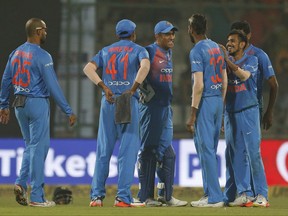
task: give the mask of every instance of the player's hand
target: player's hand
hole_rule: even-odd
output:
[[[186,123],[186,127],[187,131],[191,133],[192,135],[193,137],[194,135],[195,130],[194,125],[196,121],[196,114],[198,110],[197,108],[193,107],[191,107],[191,113],[189,118],[188,119]]]
[[[270,129],[270,128],[272,125],[273,116],[272,112],[266,112],[263,117],[262,121],[263,125],[263,129],[266,130]]]
[[[226,59],[227,61],[228,57],[227,50],[225,46],[221,44],[218,44],[223,53],[225,61]]]
[[[69,116],[69,124],[71,127],[76,123],[77,119],[77,118],[75,114],[71,114],[73,115]]]
[[[132,97],[133,95],[135,92],[134,92],[130,89],[125,91],[121,94],[130,94]]]
[[[0,123],[5,124],[7,124],[9,122],[10,116],[10,110],[8,109],[0,109]]]
[[[104,90],[106,99],[110,104],[111,102],[111,104],[115,102],[115,100],[113,96],[114,96],[114,95],[110,88],[106,87],[102,90]]]
[[[224,120],[224,114],[222,117],[221,130],[220,130],[223,135],[225,133]]]

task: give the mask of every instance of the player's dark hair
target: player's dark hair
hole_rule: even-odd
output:
[[[196,34],[200,35],[204,35],[206,32],[207,27],[206,29],[206,27],[207,21],[205,16],[201,14],[196,14],[192,15],[189,19],[189,24],[192,29],[196,32]]]
[[[251,29],[250,24],[246,21],[237,21],[233,23],[232,24],[230,30],[236,29],[237,30],[242,30],[246,35],[250,33],[251,33]]]
[[[247,45],[247,38],[246,34],[245,34],[240,30],[232,29],[234,30],[231,30],[227,37],[227,38],[231,35],[236,35],[234,34],[238,35],[239,41],[241,42],[245,42]]]
[[[42,20],[38,18],[32,18],[30,19],[26,22],[25,29],[27,37],[32,37],[35,32],[37,27],[42,27]]]

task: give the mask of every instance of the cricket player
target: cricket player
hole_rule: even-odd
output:
[[[22,205],[28,205],[27,196],[27,183],[29,177],[31,186],[30,201],[29,205],[35,207],[51,207],[55,206],[55,202],[46,200],[44,190],[44,167],[45,161],[50,145],[50,109],[49,98],[51,94],[56,102],[56,103],[69,118],[69,122],[70,126],[74,125],[76,118],[66,100],[58,83],[53,66],[53,61],[49,53],[40,47],[46,40],[47,32],[47,27],[45,22],[37,18],[32,18],[27,21],[25,28],[27,37],[27,41],[12,52],[9,57],[2,79],[0,97],[0,123],[8,124],[9,118],[9,96],[10,88],[12,87],[16,98],[13,103],[15,110],[15,114],[19,124],[25,144],[25,148],[24,152],[19,176],[16,180],[14,190],[17,202]]]
[[[228,79],[228,86],[226,102],[225,123],[225,136],[227,145],[226,154],[226,163],[227,169],[226,174],[225,197],[225,201],[230,206],[259,206],[258,201],[253,199],[254,195],[252,188],[252,181],[255,173],[258,179],[261,176],[262,182],[266,183],[266,178],[261,157],[260,150],[261,133],[260,131],[259,110],[257,94],[257,82],[258,60],[255,56],[243,53],[247,43],[247,37],[242,31],[236,30],[232,30],[228,35],[226,47],[229,53],[233,58],[228,58],[225,51],[225,59],[229,68]],[[261,206],[269,207],[269,202],[260,194],[262,201]],[[235,191],[231,189],[236,184],[238,196],[235,200]]]
[[[252,55],[257,57],[258,61],[257,82],[257,97],[259,105],[260,127],[263,123],[263,127],[266,131],[272,126],[273,114],[273,108],[275,103],[278,90],[278,83],[272,66],[269,58],[267,54],[261,49],[254,46],[249,42],[251,37],[251,31],[249,23],[246,21],[235,21],[231,26],[231,30],[235,29],[243,31],[247,37],[247,43],[245,47],[244,53],[248,55]],[[254,206],[269,206],[268,199],[268,187],[266,178],[263,179],[264,168],[262,162],[258,160],[252,159],[255,157],[257,158],[260,153],[260,144],[259,149],[254,152],[250,152],[254,155],[251,155],[251,163],[260,163],[256,166],[258,167],[254,174],[252,172],[252,189],[256,198],[256,199],[253,203]],[[268,84],[270,88],[269,100],[266,112],[263,117],[263,97],[262,92],[264,79],[267,80]],[[224,193],[228,196],[224,199],[229,200],[229,196],[235,194],[236,186],[232,184],[233,180],[231,178],[231,183],[229,187],[226,188],[226,193]],[[258,169],[262,170],[259,175]],[[237,203],[233,203],[233,204],[237,205]]]
[[[222,191],[219,183],[217,169],[218,171],[218,166],[217,155],[216,155],[220,132],[223,112],[223,102],[225,97],[227,84],[227,77],[224,59],[222,52],[217,43],[207,38],[206,33],[206,16],[199,14],[194,14],[189,20],[188,30],[191,40],[195,45],[190,52],[190,56],[191,70],[193,78],[192,97],[191,114],[186,124],[187,130],[193,134],[195,133],[194,138],[195,147],[201,164],[202,172],[204,195],[200,200],[191,202],[191,207],[223,207],[224,204]]]
[[[173,95],[172,90],[172,78],[173,74],[172,53],[172,49],[174,46],[175,32],[179,30],[169,22],[164,20],[159,22],[155,25],[154,31],[156,42],[146,47],[149,53],[151,63],[151,67],[145,83],[140,87],[143,99],[140,105],[140,124],[141,146],[138,162],[138,173],[140,184],[138,198],[148,206],[160,206],[163,204],[170,206],[186,206],[187,202],[176,199],[172,195],[173,191],[175,159],[175,153],[172,146],[173,132],[173,125],[171,104]],[[159,180],[158,186],[159,190],[157,201],[154,198],[155,173],[156,169]]]
[[[84,72],[92,82],[100,87],[103,91],[101,104],[98,135],[97,140],[96,161],[90,196],[90,207],[102,207],[104,199],[106,195],[105,187],[105,183],[109,173],[109,164],[117,139],[120,141],[118,159],[118,188],[114,206],[119,207],[130,207],[133,203],[130,188],[133,181],[135,165],[140,146],[139,127],[139,111],[138,102],[139,96],[136,90],[146,77],[150,67],[149,55],[146,49],[140,46],[135,43],[136,37],[136,24],[129,19],[123,19],[116,24],[116,34],[120,40],[100,50],[84,68]],[[128,101],[123,104],[128,106],[119,111],[131,110],[131,118],[129,122],[123,123],[116,123],[116,106],[114,102],[119,96],[124,94],[128,95]],[[102,80],[96,72],[98,68],[102,69]]]
[[[250,40],[252,35],[250,25],[247,21],[235,21],[231,26],[231,30],[235,29],[243,31],[247,36],[247,44],[244,51],[245,54],[257,56],[258,60],[257,85],[257,96],[259,104],[260,118],[260,124],[263,124],[263,129],[268,130],[272,126],[273,116],[273,108],[276,101],[277,94],[278,90],[278,84],[276,76],[273,67],[269,58],[267,54],[261,49],[257,47],[250,43]],[[263,114],[264,103],[263,102],[263,88],[264,78],[268,84],[270,89],[268,105],[264,115]]]

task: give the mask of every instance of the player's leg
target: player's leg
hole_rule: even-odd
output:
[[[161,113],[161,126],[160,124],[161,130],[161,136],[159,141],[159,145],[157,151],[157,161],[158,159],[157,173],[159,181],[157,185],[158,191],[158,197],[164,197],[164,199],[169,201],[171,199],[173,191],[175,163],[175,158],[176,156],[173,147],[171,146],[173,137],[173,116],[172,109],[169,105],[168,107],[163,107]]]
[[[238,194],[240,195],[244,193],[248,196],[252,198],[253,194],[251,186],[251,172],[250,163],[249,163],[247,150],[245,145],[245,141],[243,135],[243,129],[248,126],[244,126],[242,118],[242,113],[236,113],[232,116],[231,120],[233,131],[232,131],[234,142],[231,142],[231,151],[233,151],[232,166],[233,166],[235,182],[236,184]]]
[[[176,157],[175,152],[172,146],[173,132],[173,116],[172,109],[169,105],[168,107],[163,108],[162,117],[162,124],[163,122],[162,130],[159,147],[157,151],[158,159],[157,173],[159,181],[157,186],[158,188],[158,200],[165,204],[169,206],[186,206],[188,201],[182,201],[177,199],[172,196],[173,190],[174,179],[175,169],[175,163]]]
[[[25,112],[24,108],[20,107],[16,108],[15,109],[15,115],[18,121],[25,144],[25,148],[23,152],[21,166],[20,172],[15,182],[14,192],[16,196],[16,200],[19,204],[24,205],[28,205],[27,194],[27,183],[29,175],[30,159],[30,152],[28,147],[30,142],[29,121],[29,120],[26,115]]]
[[[175,160],[176,156],[173,147],[170,145],[166,150],[162,161],[158,162],[157,173],[159,179],[158,188],[159,188],[158,192],[158,196],[160,196],[164,197],[166,201],[167,201],[171,200],[173,191],[174,178],[175,168]]]
[[[134,179],[135,163],[136,165],[137,155],[140,147],[139,124],[139,110],[137,98],[133,97],[131,99],[131,113],[133,117],[130,124],[121,124],[117,125],[118,134],[120,142],[118,157],[118,186],[117,197],[122,201],[128,204],[132,203],[133,201],[130,189]]]
[[[261,195],[268,199],[268,187],[264,168],[261,155],[260,148],[261,138],[260,123],[256,120],[260,118],[259,117],[258,107],[254,107],[244,111],[243,113],[243,117],[247,123],[246,124],[244,136],[245,141],[249,156],[249,160],[251,164],[252,170],[252,176],[255,193],[256,196]]]
[[[201,108],[199,109],[197,118],[195,126],[195,135],[199,141],[198,146],[198,151],[201,156],[200,157],[201,164],[202,170],[205,170],[205,174],[206,178],[203,179],[204,184],[206,184],[208,189],[208,204],[213,203],[219,203],[223,202],[223,196],[221,188],[219,183],[218,176],[218,168],[217,155],[216,155],[219,138],[220,130],[222,119],[223,106],[221,97],[211,97],[207,98],[203,98],[201,104]]]
[[[234,151],[232,151],[232,149],[231,145],[233,145],[234,141],[233,131],[232,126],[233,128],[232,120],[233,122],[233,114],[230,114],[226,112],[224,121],[226,146],[225,154],[226,164],[226,181],[224,191],[224,202],[227,203],[234,201],[236,197],[237,191],[237,189],[234,177],[234,171],[232,165],[232,161],[234,157]]]
[[[114,122],[114,105],[112,105],[107,102],[105,97],[102,97],[99,121],[99,127],[98,131],[97,144],[96,157],[95,166],[92,183],[91,187],[90,196],[91,200],[99,198],[103,200],[106,194],[105,186],[106,180],[109,174],[109,169],[110,159],[113,152],[114,147],[116,140],[116,134],[117,136],[116,128]]]
[[[157,162],[154,151],[150,149],[142,149],[139,155],[138,162],[138,169],[139,187],[138,198],[139,198],[141,202],[145,202],[148,198],[154,198],[154,192],[155,178],[156,164]]]
[[[241,130],[239,130],[241,123],[240,125],[238,114],[232,113],[230,114],[226,113],[225,118],[225,135],[227,146],[225,154],[226,154],[226,183],[224,191],[224,200],[228,206],[251,206],[252,193],[250,184],[249,179],[250,172],[249,167],[249,162],[247,165],[247,159],[245,156],[246,151]],[[237,142],[234,141],[237,140]]]
[[[25,107],[26,112],[29,114],[30,138],[30,142],[28,147],[30,152],[30,169],[31,191],[30,198],[31,202],[44,203],[46,202],[44,191],[44,169],[45,161],[50,143],[50,124],[49,126],[50,115],[49,100],[41,98],[27,98],[27,101]]]
[[[140,104],[140,131],[141,145],[138,163],[139,188],[138,197],[140,201],[144,202],[148,199],[154,199],[155,174],[157,161],[156,158],[156,154],[160,138],[161,132],[161,123],[162,125],[161,116],[161,111],[158,106]]]

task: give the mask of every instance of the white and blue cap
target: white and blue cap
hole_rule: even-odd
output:
[[[155,34],[163,33],[167,33],[171,31],[178,31],[178,27],[177,29],[176,27],[172,25],[173,24],[167,21],[162,21],[158,22],[155,26],[154,31]]]
[[[135,30],[136,28],[136,24],[130,20],[126,19],[123,19],[119,21],[116,26],[116,35],[117,35],[121,38],[129,37]]]

